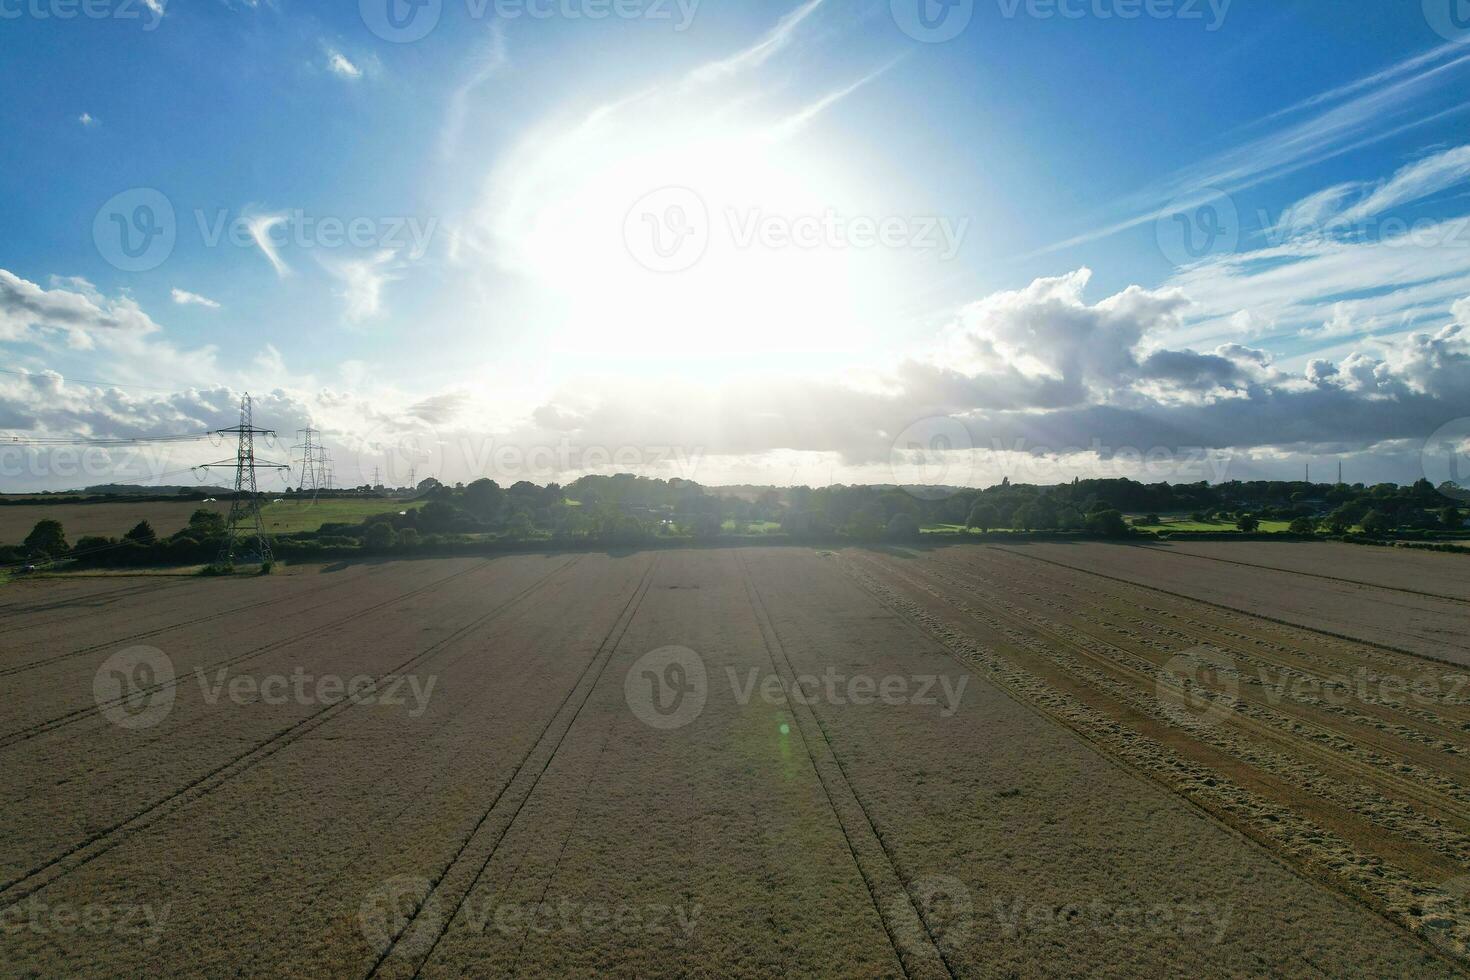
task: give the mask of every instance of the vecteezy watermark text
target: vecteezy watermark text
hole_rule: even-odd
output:
[[[816,213],[787,214],[770,212],[760,207],[726,207],[715,221],[703,196],[686,187],[664,187],[645,195],[631,207],[624,221],[624,240],[630,254],[643,267],[658,273],[680,273],[696,266],[715,243],[741,253],[759,249],[770,251],[862,251],[880,248],[933,254],[941,261],[951,261],[960,252],[971,223],[970,218],[935,215],[872,215],[846,214],[832,208]]]
[[[26,932],[42,936],[108,935],[126,938],[140,938],[146,947],[158,944],[171,912],[171,905],[89,903],[81,905],[66,903],[48,903],[33,895],[0,911],[0,934],[14,935]]]
[[[144,0],[0,0],[0,20],[14,20],[23,19],[69,21],[80,18],[86,20],[143,20],[143,31],[154,31],[163,19],[165,7],[162,3],[149,3]]]
[[[722,671],[732,701],[743,708],[756,701],[775,707],[827,705],[937,708],[941,718],[952,718],[959,709],[970,678],[966,672],[954,677],[936,674],[845,674],[832,665],[819,674],[793,674],[790,678],[758,667],[739,668],[727,666]],[[679,729],[697,720],[718,690],[711,690],[710,673],[702,657],[687,647],[669,646],[647,653],[630,667],[625,677],[625,699],[635,715],[648,726],[661,730]]]
[[[498,21],[562,19],[574,21],[635,20],[672,23],[674,32],[682,33],[692,26],[702,0],[463,0],[465,16],[476,22],[492,18]],[[427,37],[438,26],[446,6],[444,0],[359,0],[359,12],[365,26],[376,36],[391,43],[412,43]]]

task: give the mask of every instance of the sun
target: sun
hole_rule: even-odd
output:
[[[545,293],[547,320],[559,325],[553,345],[625,357],[714,356],[751,348],[774,354],[844,349],[852,345],[852,324],[883,277],[872,250],[850,247],[835,229],[863,209],[843,165],[817,141],[792,132],[782,119],[727,106],[709,106],[700,112],[659,111],[652,104],[637,112],[614,107],[569,126],[549,127],[528,139],[489,179],[484,216],[497,262],[538,284]]]

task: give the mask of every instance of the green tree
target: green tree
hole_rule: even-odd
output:
[[[481,479],[470,484],[463,493],[463,505],[466,510],[481,520],[492,521],[497,517],[505,497],[505,493],[495,480]]]
[[[124,535],[125,540],[132,541],[145,546],[153,546],[157,541],[157,534],[147,520],[143,520]]]
[[[533,536],[535,529],[532,519],[526,512],[521,511],[514,514],[506,524],[506,537],[519,541],[528,539]]]
[[[1026,503],[1017,508],[1012,517],[1012,528],[1028,531],[1032,530],[1039,526],[1041,518],[1038,508],[1033,503]]]
[[[368,528],[364,536],[364,546],[374,551],[384,551],[392,548],[396,541],[396,533],[393,527],[387,523],[375,523]]]
[[[1086,525],[1088,531],[1110,537],[1123,537],[1127,535],[1129,530],[1125,519],[1121,512],[1114,509],[1092,512],[1087,516]]]
[[[1439,513],[1440,522],[1448,529],[1458,530],[1464,527],[1464,517],[1460,510],[1455,505],[1450,505],[1441,509]]]
[[[1392,523],[1388,516],[1379,510],[1370,510],[1363,518],[1361,524],[1363,531],[1367,534],[1373,536],[1380,536],[1389,532],[1392,527]]]
[[[1298,517],[1291,522],[1289,529],[1292,534],[1301,535],[1314,535],[1317,529],[1317,523],[1313,518],[1307,517]]]
[[[24,541],[25,548],[33,555],[52,557],[63,555],[69,550],[65,537],[63,525],[59,521],[49,519],[38,522]]]
[[[968,528],[977,528],[986,533],[991,529],[998,526],[1000,522],[998,513],[993,505],[986,503],[976,503],[969,513],[966,524]]]
[[[201,539],[206,539],[220,536],[225,532],[226,522],[224,516],[217,512],[209,509],[198,509],[190,516],[188,530],[191,536]]]
[[[1260,529],[1261,523],[1260,519],[1252,515],[1243,513],[1236,519],[1236,527],[1241,531],[1245,533],[1253,533]]]

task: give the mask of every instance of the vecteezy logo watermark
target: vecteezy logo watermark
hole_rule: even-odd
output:
[[[694,191],[680,187],[668,187],[653,191],[636,202],[624,219],[624,239],[635,260],[649,270],[660,273],[684,272],[698,263],[709,247],[711,235],[710,215],[704,200]]]
[[[772,214],[759,207],[725,209],[717,222],[701,196],[687,187],[669,187],[652,192],[635,203],[624,219],[624,240],[630,254],[641,265],[656,273],[683,272],[696,266],[709,250],[718,232],[720,244],[738,252],[762,249],[767,251],[866,250],[881,248],[935,254],[943,262],[959,254],[971,220],[929,215],[905,216],[844,215],[831,208],[819,214]]]
[[[654,729],[671,730],[684,727],[696,720],[704,710],[708,696],[708,673],[703,659],[691,649],[679,646],[667,646],[646,654],[633,664],[625,678],[624,690],[627,703],[637,718]]]
[[[968,427],[959,418],[939,416],[920,420],[909,426],[895,440],[890,451],[890,470],[895,483],[906,488],[912,495],[925,499],[941,499],[955,493],[954,487],[969,486],[974,469],[973,444]]]
[[[93,678],[93,692],[95,701],[105,718],[122,729],[135,730],[150,728],[162,722],[170,712],[175,700],[175,670],[171,659],[159,649],[146,646],[136,646],[114,653],[100,666]]]
[[[1002,16],[1009,21],[1023,15],[1032,20],[1137,20],[1143,18],[1157,20],[1202,21],[1207,32],[1216,32],[1223,27],[1233,0],[997,0]]]
[[[144,0],[0,0],[0,21],[23,19],[70,21],[79,17],[89,20],[144,20],[143,31],[151,31],[157,28],[164,16],[165,4]]]
[[[171,903],[156,907],[145,903],[140,905],[91,903],[82,905],[63,903],[48,903],[33,895],[0,911],[0,934],[11,935],[27,932],[42,936],[108,935],[127,939],[142,938],[143,945],[151,947],[158,943],[171,913]]]
[[[1424,477],[1449,499],[1461,503],[1470,503],[1470,417],[1462,417],[1446,423],[1427,440],[1421,451],[1421,467]]]
[[[724,674],[734,703],[744,708],[756,700],[773,707],[824,705],[865,707],[874,705],[937,708],[942,719],[956,715],[971,676],[963,672],[956,678],[932,674],[894,675],[843,674],[830,665],[822,674],[796,674],[789,680],[777,673],[754,668],[725,667]],[[656,650],[639,659],[630,669],[625,679],[625,698],[636,716],[651,727],[662,730],[681,728],[693,722],[704,711],[711,693],[707,667],[699,655],[686,647],[672,646]]]
[[[975,934],[974,903],[970,889],[957,878],[947,875],[931,875],[915,880],[907,892],[896,893],[887,903],[888,919],[896,925],[894,933],[901,946],[911,952],[926,949],[930,936],[941,951],[947,954],[960,950]]]
[[[290,674],[272,674],[261,677],[240,674],[231,677],[225,667],[209,676],[202,667],[196,667],[195,672],[204,703],[213,706],[224,700],[239,706],[262,704],[273,706],[295,704],[304,706],[329,705],[350,701],[357,705],[395,708],[408,707],[407,716],[416,720],[424,715],[438,679],[434,674],[424,678],[413,675],[390,674],[376,679],[364,674],[348,678],[334,674],[314,675],[297,666]]]
[[[143,485],[158,483],[168,473],[182,468],[173,458],[172,446],[94,447],[79,448],[75,447],[29,446],[23,444],[0,444],[0,477],[11,479],[24,478],[86,479],[88,483],[119,482],[129,478]]]
[[[1424,15],[1430,27],[1441,36],[1453,42],[1470,42],[1470,0],[1423,0]]]
[[[926,43],[941,43],[954,39],[967,29],[974,15],[974,0],[890,0],[890,10],[894,21],[903,32],[916,40]]]
[[[1135,935],[1190,938],[1217,945],[1227,936],[1233,915],[1231,908],[1208,903],[1169,903],[1118,905],[1096,900],[1075,903],[1062,900],[991,895],[989,913],[982,912],[965,883],[949,875],[933,875],[915,880],[907,892],[931,936],[945,953],[953,952],[983,933],[1014,941],[1032,936]],[[923,948],[926,933],[916,927],[899,930],[897,936],[909,949]],[[890,917],[901,924],[914,917],[906,914],[908,900],[901,894],[889,903]]]
[[[940,718],[951,718],[958,710],[971,675],[962,672],[957,679],[942,675],[926,674],[877,676],[860,674],[851,676],[840,673],[830,665],[821,675],[803,674],[794,676],[790,682],[776,673],[763,673],[757,668],[751,668],[742,675],[735,667],[727,667],[725,671],[737,705],[746,706],[758,695],[763,703],[774,706],[823,704],[837,706],[852,705],[863,707],[874,705],[893,706],[938,707]]]
[[[1164,208],[1156,220],[1156,239],[1163,255],[1173,264],[1181,267],[1198,263],[1213,256],[1233,253],[1239,246],[1241,231],[1238,207],[1229,195],[1217,190],[1178,197]]]
[[[200,209],[193,210],[193,224],[202,246],[211,249],[225,246],[262,251],[279,272],[287,268],[281,253],[284,249],[386,251],[416,262],[427,254],[439,225],[438,218],[414,216],[358,216],[316,215],[299,208],[270,213],[234,213],[222,207],[211,212]],[[134,188],[117,194],[98,209],[93,221],[93,239],[100,255],[116,268],[128,272],[145,272],[159,267],[172,255],[182,230],[170,198],[154,188]]]
[[[1173,656],[1163,665],[1156,679],[1156,695],[1166,715],[1177,724],[1194,729],[1213,727],[1231,715],[1237,702],[1240,681],[1233,655],[1229,652],[1202,645]]]
[[[168,259],[176,244],[178,228],[173,204],[160,191],[150,188],[136,188],[121,192],[104,203],[94,217],[93,238],[100,255],[113,266],[125,272],[145,272],[156,268]]]
[[[359,907],[358,920],[362,934],[373,950],[381,953],[392,943],[394,958],[415,959],[429,953],[444,927],[444,918],[431,882],[425,878],[403,875],[385,880],[370,892]]]
[[[443,0],[359,0],[359,12],[364,23],[371,32],[383,40],[393,43],[411,43],[423,39],[436,27],[442,14]]]
[[[671,942],[682,946],[692,938],[703,909],[701,905],[665,904],[615,904],[561,898],[533,903],[478,903],[468,900],[463,908],[462,922],[467,930],[479,934],[492,927],[504,937],[520,937],[529,933],[565,937],[588,934],[651,935],[668,937]]]
[[[554,19],[600,21],[612,18],[625,20],[672,21],[674,31],[682,33],[693,24],[701,0],[465,0],[465,16],[477,21],[492,17],[498,21],[510,21],[525,18],[536,20]],[[438,26],[443,10],[443,0],[359,0],[360,14],[365,25],[379,38],[394,43],[409,43],[423,39]]]
[[[447,927],[478,936],[491,929],[507,938],[520,938],[530,934],[568,938],[577,935],[659,935],[680,946],[691,940],[703,911],[702,905],[674,903],[617,904],[562,897],[531,903],[480,901],[468,895]],[[374,950],[381,952],[393,943],[393,958],[413,960],[428,953],[447,924],[429,879],[406,875],[387,879],[371,891],[359,907],[358,920],[361,933]]]

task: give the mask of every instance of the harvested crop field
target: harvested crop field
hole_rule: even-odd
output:
[[[7,777],[0,829],[0,955],[9,974],[110,975],[158,972],[387,976],[743,976],[1250,975],[1464,976],[1470,928],[1470,690],[1459,669],[1407,651],[1454,652],[1454,641],[1407,619],[1407,607],[1466,622],[1465,598],[1446,585],[1414,590],[1416,560],[1430,579],[1445,555],[1394,555],[1391,569],[1256,553],[1150,555],[1094,545],[815,550],[795,547],[522,556],[309,567],[255,579],[116,578],[17,582],[0,589],[0,749]],[[1288,623],[1293,588],[1313,623]]]
[[[169,535],[188,526],[190,516],[197,510],[204,509],[227,515],[230,508],[229,500],[171,501],[17,505],[0,506],[0,544],[20,544],[39,521],[48,519],[61,521],[70,542],[87,535],[120,537],[141,521],[147,520],[159,535]],[[421,502],[409,502],[378,498],[356,499],[323,498],[319,500],[284,499],[267,503],[262,508],[267,531],[274,534],[314,531],[329,523],[356,524],[371,516],[421,506]]]

